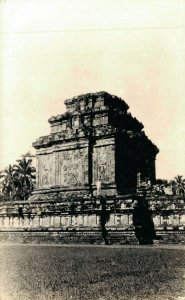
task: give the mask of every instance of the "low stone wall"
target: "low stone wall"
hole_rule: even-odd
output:
[[[0,232],[0,242],[13,243],[44,243],[49,244],[47,243],[66,244],[104,244],[102,237],[101,231],[95,231],[91,230],[81,231],[76,230],[74,231],[57,231],[53,230],[37,231],[31,230],[33,231],[8,231]],[[120,231],[116,232],[108,232],[108,239],[110,244],[138,244],[138,242],[133,231],[129,232]]]
[[[103,243],[100,224],[101,206],[98,198],[95,203],[86,201],[85,204],[78,205],[60,201],[38,201],[32,202],[28,201],[14,202],[5,202],[0,203],[0,241],[26,242],[35,242],[75,243]],[[166,199],[161,200],[157,199],[149,199],[150,207],[153,215],[153,219],[159,242],[181,243],[185,242],[185,212],[183,199],[176,202],[176,206],[172,206],[167,205],[170,200]],[[106,228],[108,232],[108,238],[111,243],[125,244],[130,243],[137,243],[134,233],[132,199],[120,199],[116,202],[109,199],[107,202],[107,207],[106,212],[108,216],[108,220],[106,224]]]
[[[92,230],[81,231],[75,230],[62,231],[50,230],[7,230],[5,231],[0,231],[0,243],[31,243],[38,244],[42,243],[47,244],[53,243],[58,244],[105,244],[100,230],[96,231]],[[125,231],[119,230],[120,231],[113,230],[115,231],[108,231],[108,240],[110,244],[117,244],[121,245],[132,244],[138,244],[138,240],[136,239],[135,234],[133,230],[129,231]],[[154,243],[161,244],[185,244],[185,231],[173,231],[167,230],[165,231],[158,231],[156,232],[158,239],[154,241]]]

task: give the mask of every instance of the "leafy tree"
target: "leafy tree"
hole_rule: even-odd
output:
[[[107,211],[106,206],[106,197],[104,197],[100,196],[101,211],[100,214],[100,223],[102,235],[103,238],[106,246],[107,245],[109,244],[108,237],[107,239],[108,235],[108,232],[106,228],[106,224],[108,221],[110,217],[110,213]]]
[[[161,184],[165,184],[166,185],[168,181],[165,179],[156,179],[156,184],[163,185]]]

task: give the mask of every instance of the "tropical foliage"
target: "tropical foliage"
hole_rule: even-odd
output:
[[[151,189],[152,194],[163,195],[168,195],[181,196],[185,196],[185,180],[182,175],[176,175],[173,180],[169,180],[169,181],[162,179],[160,179],[156,180],[156,183]]]
[[[35,169],[32,165],[32,159],[29,157],[23,156],[23,158],[18,160],[17,159],[17,164],[11,165],[10,165],[4,170],[0,172],[0,184],[1,192],[3,196],[3,199],[8,201],[19,200],[27,200],[29,197],[34,187],[35,181]]]
[[[1,183],[1,189],[2,195],[3,195],[5,200],[13,200],[16,198],[18,187],[19,185],[17,176],[15,176],[15,174],[13,166],[9,165],[5,170],[1,171],[0,175]]]

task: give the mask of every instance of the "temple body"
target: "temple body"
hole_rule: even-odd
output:
[[[37,168],[37,186],[34,194],[40,195],[58,193],[65,196],[73,194],[81,196],[86,195],[97,195],[96,183],[101,177],[101,191],[103,195],[113,195],[124,194],[136,188],[139,173],[140,179],[147,179],[154,183],[155,179],[155,158],[158,151],[157,147],[148,139],[143,130],[143,125],[128,112],[128,105],[121,99],[104,92],[81,95],[65,101],[66,109],[66,113],[50,118],[51,132],[48,136],[41,137],[32,145],[36,148]]]

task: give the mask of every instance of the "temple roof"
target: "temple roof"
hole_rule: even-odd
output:
[[[63,102],[66,104],[71,104],[82,100],[86,100],[87,101],[93,99],[91,100],[95,100],[99,98],[103,98],[107,100],[107,104],[112,105],[120,105],[126,109],[126,111],[129,107],[126,102],[122,99],[116,96],[104,91],[99,91],[101,92],[92,93],[80,94],[82,95],[75,96],[69,99],[67,99]]]
[[[98,138],[117,134],[118,132],[121,134],[126,134],[132,142],[142,146],[140,151],[144,151],[142,147],[145,145],[149,150],[155,154],[158,153],[158,148],[148,138],[143,131],[144,127],[142,123],[140,122],[127,111],[129,107],[125,101],[118,97],[103,91],[102,92],[82,94],[69,99],[65,100],[66,112],[62,114],[58,114],[57,116],[52,116],[48,121],[51,125],[51,132],[48,136],[40,137],[33,145],[35,148],[46,147],[55,143],[63,143],[68,141],[91,136]]]
[[[60,114],[56,116],[52,116],[48,121],[50,123],[58,122],[60,120],[66,119],[72,115],[82,113],[87,113],[95,111],[114,109],[119,110],[125,112],[129,109],[129,107],[125,101],[118,97],[103,91],[99,91],[101,92],[83,94],[67,99],[64,102],[66,106],[66,110],[67,110],[64,114]]]

